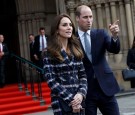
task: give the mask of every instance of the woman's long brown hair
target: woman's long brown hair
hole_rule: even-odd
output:
[[[60,53],[62,46],[60,41],[57,35],[57,30],[59,29],[59,25],[62,18],[66,17],[69,18],[70,22],[71,21],[73,29],[72,35],[68,42],[68,46],[67,47],[72,50],[74,56],[78,59],[82,59],[83,57],[83,53],[81,49],[79,40],[75,37],[75,27],[70,17],[66,14],[62,14],[57,16],[56,17],[53,22],[51,27],[50,36],[48,40],[47,50],[50,52],[51,56],[55,57],[56,58],[61,61],[63,61],[63,58]]]

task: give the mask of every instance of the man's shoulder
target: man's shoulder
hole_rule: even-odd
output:
[[[107,30],[104,29],[91,29],[92,32],[103,32]]]
[[[7,47],[7,44],[6,43],[2,43],[2,47],[3,46]]]
[[[45,37],[48,37],[50,35],[46,34],[45,33]]]
[[[41,36],[39,35],[37,35],[36,34],[35,39],[37,39]]]
[[[90,33],[92,34],[90,35],[100,35],[100,36],[105,34],[106,33],[104,29],[91,29]]]

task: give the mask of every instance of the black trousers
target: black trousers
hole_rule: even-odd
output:
[[[0,60],[0,84],[5,84],[5,61],[4,60]]]

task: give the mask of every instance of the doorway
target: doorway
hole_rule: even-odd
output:
[[[11,55],[11,51],[12,52],[17,55],[21,54],[20,53],[19,44],[18,32],[17,21],[17,14],[15,0],[1,0],[0,3],[1,7],[0,8],[0,34],[3,34],[4,36],[4,43],[6,43],[8,47],[10,53]],[[15,61],[13,61],[13,60],[9,55],[6,65],[6,84],[13,83],[17,82],[17,77],[16,72]]]

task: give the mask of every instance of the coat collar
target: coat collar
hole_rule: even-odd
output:
[[[72,54],[72,60],[70,60],[68,55],[67,54],[64,49],[61,49],[61,54],[64,60],[64,64],[65,63],[69,65],[71,65],[73,62],[74,56]]]

